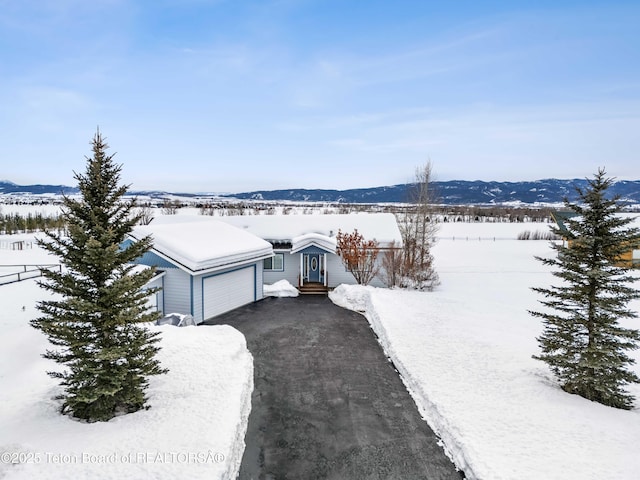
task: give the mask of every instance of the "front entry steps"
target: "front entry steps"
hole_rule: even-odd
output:
[[[323,283],[315,282],[305,282],[304,285],[298,287],[300,294],[319,295],[326,295],[329,289]]]

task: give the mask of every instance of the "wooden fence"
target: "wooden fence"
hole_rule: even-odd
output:
[[[0,275],[0,285],[18,282],[32,278],[41,277],[43,270],[54,270],[61,271],[62,267],[60,264],[47,264],[45,265],[0,265],[0,269],[6,268],[15,269],[20,269],[19,271]]]
[[[11,240],[2,240],[0,243],[0,249],[15,250],[19,250],[32,249],[34,241],[30,240],[19,240],[15,241]]]

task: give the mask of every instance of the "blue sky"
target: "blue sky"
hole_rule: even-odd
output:
[[[73,171],[83,171],[91,137],[98,125],[123,166],[123,180],[137,189],[232,192],[281,188],[350,188],[395,184],[410,180],[415,167],[431,159],[437,180],[520,180],[589,177],[602,165],[618,179],[640,179],[640,3],[612,1],[473,2],[308,0],[247,1],[199,0],[0,0],[0,177],[19,183],[73,183]]]

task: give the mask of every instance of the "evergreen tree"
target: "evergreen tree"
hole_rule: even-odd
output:
[[[537,339],[542,352],[533,358],[545,361],[559,379],[564,390],[612,407],[630,409],[635,398],[623,388],[628,384],[640,382],[640,377],[626,368],[635,362],[625,352],[637,348],[640,331],[619,326],[619,320],[637,318],[637,313],[627,307],[629,301],[640,298],[640,292],[631,286],[635,278],[621,259],[624,254],[640,245],[640,229],[627,226],[634,219],[617,215],[621,210],[618,197],[606,198],[606,191],[613,183],[613,179],[607,178],[604,169],[600,169],[585,189],[577,188],[579,203],[570,203],[565,199],[565,205],[576,215],[566,220],[566,231],[558,227],[552,228],[553,232],[565,238],[568,244],[553,244],[558,257],[549,259],[537,258],[545,264],[558,268],[552,274],[562,281],[559,286],[532,289],[546,297],[539,302],[547,308],[544,312],[529,312],[534,316],[543,319],[544,331]]]
[[[64,389],[62,411],[91,422],[108,420],[117,414],[133,412],[145,407],[148,376],[164,373],[155,355],[159,350],[157,333],[150,332],[142,323],[156,320],[157,314],[148,312],[145,304],[151,291],[141,289],[154,275],[152,268],[142,272],[133,272],[131,262],[153,246],[148,236],[123,249],[121,245],[139,219],[134,210],[134,202],[122,199],[129,187],[119,185],[121,167],[113,162],[113,156],[105,153],[108,147],[98,130],[92,141],[93,157],[87,159],[86,174],[75,173],[82,199],[64,198],[63,218],[68,228],[67,236],[49,231],[39,245],[59,257],[64,268],[62,272],[43,270],[46,279],[40,286],[60,297],[39,302],[38,307],[43,315],[31,322],[32,326],[44,332],[57,349],[47,350],[43,356],[65,366],[61,371],[47,372],[50,376],[60,379]]]

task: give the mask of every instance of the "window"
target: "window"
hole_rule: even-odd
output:
[[[284,271],[284,253],[275,253],[273,257],[268,258],[264,260],[264,270],[275,271]]]

